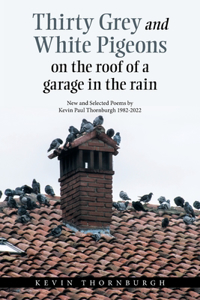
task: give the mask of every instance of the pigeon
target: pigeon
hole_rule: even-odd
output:
[[[166,228],[169,224],[169,219],[168,218],[164,218],[162,221],[162,228]]]
[[[163,196],[162,196],[158,198],[159,203],[162,204],[164,202],[166,202],[166,198]]]
[[[121,141],[121,137],[119,132],[117,132],[115,136],[113,138],[114,142],[115,140],[118,146],[119,145]]]
[[[25,206],[22,206],[18,208],[17,214],[21,216],[24,215],[28,214],[27,210],[26,210]]]
[[[134,201],[136,202],[132,201],[132,207],[137,211],[142,211],[147,212],[147,210],[145,210],[145,209],[140,201]]]
[[[17,187],[14,191],[16,196],[17,194],[19,196],[24,194],[24,192],[23,192],[21,187]]]
[[[33,188],[29,187],[31,186],[23,185],[21,188],[24,193],[25,194],[29,194],[33,193]]]
[[[50,233],[45,236],[48,237],[52,235],[52,236],[57,237],[61,235],[62,229],[62,225],[58,225],[57,227],[52,229]]]
[[[15,221],[23,224],[30,222],[29,221],[34,217],[31,216],[27,213],[28,214],[22,215]]]
[[[126,202],[122,202],[116,203],[118,202],[113,202],[113,207],[115,207],[118,211],[122,211],[126,210],[129,203],[127,200]]]
[[[193,204],[193,207],[197,209],[200,209],[200,202],[199,201],[195,201]]]
[[[195,217],[190,217],[189,215],[185,215],[183,218],[184,223],[187,225],[193,224],[194,220],[195,222]]]
[[[40,193],[40,184],[41,183],[37,182],[34,178],[32,182],[33,193],[37,194]]]
[[[96,117],[93,122],[93,126],[95,127],[101,125],[102,125],[104,120],[102,116],[101,115],[97,117]]]
[[[166,200],[166,201],[160,204],[160,206],[158,206],[158,209],[170,209],[170,200]]]
[[[18,208],[18,206],[15,199],[11,196],[8,196],[7,203],[8,207],[13,208]]]
[[[66,147],[69,142],[69,144],[72,143],[75,139],[76,137],[74,133],[69,133],[69,134],[66,139],[66,141],[64,147]]]
[[[111,138],[113,137],[115,132],[113,132],[115,131],[111,128],[107,130],[106,134]]]
[[[185,202],[184,208],[187,214],[191,215],[193,215],[191,216],[195,218],[195,216],[194,211],[192,207],[189,203],[190,202]]]
[[[43,203],[44,207],[46,204],[49,208],[50,205],[48,200],[45,195],[39,194],[37,196],[37,200],[40,204],[41,206]]]
[[[121,191],[119,195],[121,199],[126,200],[131,200],[128,196],[126,192],[122,191]]]
[[[149,194],[141,196],[138,197],[140,197],[139,201],[141,201],[145,203],[149,202],[151,200],[153,193],[149,193]]]
[[[58,147],[63,143],[62,139],[58,138],[57,138],[53,140],[50,145],[49,149],[46,151],[48,152],[54,149],[60,148]]]
[[[15,194],[15,190],[7,189],[6,189],[4,193],[6,196],[14,196]]]
[[[99,232],[94,234],[91,236],[93,240],[94,239],[96,242],[99,241],[101,237],[101,233],[99,230]]]
[[[72,133],[77,137],[78,134],[80,134],[79,130],[73,126],[70,126],[68,130],[71,134]]]
[[[41,207],[37,205],[37,203],[29,198],[27,198],[27,201],[26,206],[28,210],[32,210],[36,208],[40,208]]]
[[[184,202],[185,202],[183,198],[179,196],[175,198],[174,197],[174,201],[177,206],[184,207]]]
[[[2,191],[0,189],[0,199],[2,196]]]
[[[25,206],[26,208],[27,204],[27,200],[28,198],[24,195],[20,195],[20,197],[19,198],[22,205],[23,206]]]
[[[49,195],[53,197],[54,196],[55,196],[54,190],[53,189],[50,185],[46,185],[45,188],[45,192]]]
[[[92,123],[87,121],[86,119],[83,119],[81,124],[80,133],[87,132],[88,133],[92,131],[93,131],[94,127]]]

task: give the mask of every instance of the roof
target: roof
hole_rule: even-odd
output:
[[[62,215],[59,197],[50,198],[50,207],[43,207],[33,210],[30,214],[33,218],[30,222],[24,225],[15,222],[17,217],[16,210],[6,207],[5,201],[0,204],[0,227],[1,237],[26,252],[25,256],[6,253],[0,253],[0,277],[66,277],[85,276],[92,275],[96,277],[109,276],[119,276],[123,277],[132,276],[139,277],[144,276],[151,277],[155,276],[166,277],[182,276],[187,277],[200,276],[200,227],[199,212],[195,211],[197,219],[194,225],[186,226],[183,222],[181,216],[185,214],[182,208],[171,209],[169,213],[157,209],[156,205],[146,204],[147,212],[137,212],[131,207],[126,211],[120,212],[113,208],[112,215],[111,236],[103,235],[99,241],[95,242],[89,233],[74,232],[65,226],[59,237],[46,237],[47,233],[62,222]],[[68,288],[46,288],[42,289],[32,288],[1,288],[0,295],[6,299],[74,299],[121,299],[125,300],[132,299],[186,299],[191,300],[199,298],[199,289],[192,288],[106,288]],[[170,224],[165,230],[161,226],[161,220],[167,216],[170,220]]]

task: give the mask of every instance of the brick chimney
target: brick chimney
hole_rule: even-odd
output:
[[[60,163],[60,178],[59,180],[61,188],[61,205],[63,221],[68,226],[75,230],[88,231],[94,231],[109,232],[109,227],[111,222],[112,210],[112,177],[114,173],[113,169],[112,156],[118,154],[116,142],[105,134],[105,130],[102,126],[98,126],[90,133],[84,134],[72,142],[67,149],[59,149],[54,151],[53,155],[48,156],[51,158],[58,156]]]

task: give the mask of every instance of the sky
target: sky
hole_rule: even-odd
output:
[[[67,5],[65,1],[21,1],[5,1],[1,3],[0,27],[3,45],[0,50],[1,65],[0,114],[1,141],[0,154],[0,167],[1,173],[0,190],[4,191],[8,188],[14,189],[25,184],[31,185],[33,178],[40,182],[42,193],[47,184],[53,185],[56,195],[60,195],[59,176],[59,162],[56,158],[51,161],[48,157],[47,150],[53,138],[67,139],[69,125],[73,125],[79,129],[83,117],[91,121],[101,113],[89,112],[59,113],[59,108],[69,109],[82,108],[81,105],[67,105],[67,101],[77,102],[96,101],[133,102],[133,108],[139,108],[142,113],[117,111],[121,108],[130,108],[127,106],[109,105],[109,108],[116,108],[116,113],[102,113],[106,130],[111,127],[122,135],[119,154],[113,157],[113,166],[115,173],[113,177],[113,200],[118,202],[120,190],[126,191],[131,199],[135,201],[140,196],[153,192],[152,203],[158,203],[157,199],[162,195],[171,200],[172,206],[174,197],[180,196],[192,204],[196,200],[200,201],[199,190],[200,166],[200,143],[199,130],[200,126],[199,79],[198,71],[200,66],[199,51],[199,41],[198,4],[196,0],[192,6],[183,1],[168,1],[164,3],[160,1],[123,1],[123,8],[104,0],[98,3],[91,1],[75,1]],[[69,50],[69,40],[90,41],[91,46],[84,48],[91,52],[85,53],[79,49],[81,53],[56,53],[56,42],[48,53],[39,53],[35,36],[59,36],[66,41]],[[125,53],[125,57],[116,57],[116,42],[123,40],[130,41],[166,41],[166,53]],[[65,90],[52,91],[44,93],[44,81],[84,81],[84,89],[75,93]],[[72,18],[77,19],[79,15],[81,19],[79,25],[73,20],[71,30],[47,30],[47,13],[52,18]],[[144,81],[145,77],[149,81],[156,81],[158,90],[130,90],[130,81]],[[119,82],[123,81],[127,84],[125,90],[106,90],[105,82],[113,78]],[[145,25],[150,21],[164,22],[169,18],[167,30],[145,30]],[[96,72],[96,64],[104,64],[118,66],[121,60],[121,72]],[[84,64],[91,64],[91,72],[72,72],[71,64],[78,61]],[[98,39],[101,35],[108,38],[108,45],[102,47],[102,53],[98,53]],[[88,90],[89,80],[101,82],[101,90]],[[52,65],[67,64],[67,72],[52,72]],[[37,18],[32,16],[39,13],[46,15],[41,19],[41,30],[37,30]],[[134,69],[138,60],[138,71],[126,72],[126,65],[133,65]],[[83,18],[94,18],[86,35],[87,26]],[[99,18],[106,13],[103,22],[104,30],[100,27]],[[116,18],[121,18],[117,25],[115,29]],[[134,25],[138,23],[141,18],[137,31]],[[141,71],[148,66],[148,72]],[[103,107],[92,105],[93,109]],[[110,26],[111,30],[105,30]]]

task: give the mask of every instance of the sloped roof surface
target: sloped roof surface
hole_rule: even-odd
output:
[[[15,255],[7,253],[0,253],[0,277],[66,277],[85,276],[92,275],[96,277],[105,276],[139,277],[144,276],[150,277],[157,276],[163,277],[168,276],[176,276],[193,277],[200,276],[200,227],[199,214],[194,225],[186,226],[181,219],[184,214],[182,207],[173,209],[168,214],[161,210],[156,210],[158,206],[147,204],[148,212],[137,212],[130,208],[122,213],[113,208],[111,228],[111,236],[103,235],[99,242],[95,242],[91,237],[91,235],[73,231],[66,227],[62,230],[62,234],[58,237],[46,237],[47,233],[62,222],[59,197],[50,200],[51,207],[43,207],[33,210],[30,214],[33,218],[30,222],[24,225],[15,222],[17,217],[15,209],[11,209],[5,206],[5,201],[0,204],[0,236],[26,252],[26,256]],[[1,299],[88,299],[92,300],[99,299],[121,299],[125,300],[132,299],[186,299],[191,300],[200,298],[198,289],[184,288],[140,288],[134,288],[47,288],[43,289],[29,288],[1,288],[0,293]],[[165,229],[161,228],[161,220],[168,215],[171,224]]]

